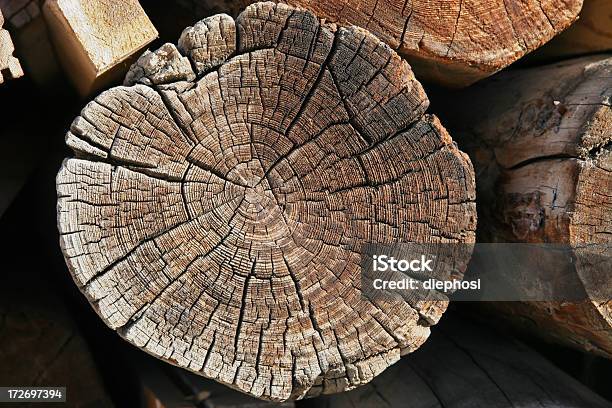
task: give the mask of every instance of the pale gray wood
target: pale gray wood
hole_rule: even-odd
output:
[[[232,24],[227,16],[210,18],[185,31],[179,49],[166,45],[134,64],[126,82],[134,86],[112,88],[91,101],[74,121],[66,139],[78,158],[66,159],[57,178],[59,227],[64,254],[75,281],[107,324],[127,340],[162,359],[261,398],[283,400],[346,390],[367,382],[403,355],[420,347],[447,306],[446,296],[424,294],[407,299],[368,300],[359,292],[361,254],[365,245],[404,242],[473,242],[475,225],[474,181],[470,161],[455,145],[436,117],[425,114],[429,100],[407,64],[394,51],[364,29],[329,26],[309,12],[268,2],[249,6]],[[469,260],[460,258],[457,265],[461,271]],[[190,57],[194,72],[182,60]]]

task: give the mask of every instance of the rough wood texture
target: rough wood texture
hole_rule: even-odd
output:
[[[185,58],[171,43],[141,57],[125,80],[136,85],[110,89],[88,104],[73,124],[66,140],[79,158],[66,160],[57,178],[59,223],[62,247],[73,278],[107,324],[129,341],[156,356],[264,399],[280,400],[345,390],[367,382],[404,354],[420,346],[446,307],[445,298],[437,294],[418,294],[407,300],[369,302],[360,293],[360,252],[365,243],[424,242],[473,242],[475,225],[474,180],[469,158],[458,150],[436,117],[424,114],[429,102],[406,62],[374,36],[359,28],[333,30],[310,13],[267,2],[248,7],[236,20],[219,14],[186,30],[179,42]]]
[[[0,84],[4,83],[6,79],[14,79],[22,76],[24,74],[18,59],[13,56],[14,46],[10,35],[8,31],[2,28],[4,24],[4,18],[1,10],[0,13]]]
[[[306,8],[330,22],[360,26],[370,31],[392,47],[411,64],[417,78],[453,87],[464,87],[493,74],[545,43],[570,25],[577,17],[582,5],[582,0],[391,0],[365,1],[340,0],[332,1],[308,0],[282,0],[292,5]],[[191,8],[196,15],[207,16],[210,11],[236,13],[253,0],[176,0],[181,4]]]
[[[552,40],[533,55],[533,59],[539,60],[563,57],[577,56],[605,51],[612,51],[612,1],[608,0],[584,0],[584,4],[577,21],[565,31]]]
[[[145,47],[157,37],[157,32],[140,6],[137,0],[113,1],[95,0],[48,0],[42,8],[58,56],[66,74],[72,81],[82,95],[87,95],[119,80],[124,75],[132,61]]]
[[[322,408],[461,408],[484,407],[509,408],[514,407],[569,408],[609,408],[612,404],[591,391],[522,343],[509,339],[486,328],[464,321],[447,321],[445,316],[444,321],[433,329],[431,337],[423,347],[413,354],[404,358],[370,383],[353,391],[328,397],[321,397],[316,406]]]
[[[588,301],[582,303],[556,302],[495,304],[514,320],[545,337],[606,356],[612,356],[612,293],[610,245],[612,241],[612,114],[610,106],[612,91],[612,60],[600,56],[569,61],[539,68],[507,72],[452,97],[445,95],[439,109],[463,147],[470,153],[475,165],[478,183],[479,211],[479,242],[496,242],[566,243],[575,248],[576,267],[574,272],[584,287]],[[589,244],[601,244],[601,255],[594,246],[589,250]]]
[[[126,368],[137,377],[140,386],[142,406],[146,408],[196,408],[200,407],[211,408],[295,408],[295,404],[292,400],[279,403],[261,400],[244,394],[211,380],[195,375],[176,367],[169,366],[143,353],[137,353],[132,349],[125,352]]]

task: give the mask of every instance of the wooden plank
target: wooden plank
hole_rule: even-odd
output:
[[[48,0],[43,7],[43,12],[50,31],[53,42],[64,71],[82,95],[88,95],[120,80],[128,69],[133,59],[137,57],[145,47],[157,37],[157,31],[136,0],[128,0],[119,2],[98,0]]]

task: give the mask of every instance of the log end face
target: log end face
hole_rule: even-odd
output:
[[[173,44],[167,43],[153,52],[147,51],[132,65],[124,80],[124,85],[129,86],[137,83],[141,83],[145,85],[158,85],[181,81],[193,81],[197,77],[193,71],[188,57],[182,56]]]
[[[367,32],[354,28],[334,30],[306,11],[269,3],[250,6],[236,20],[238,44],[228,16],[212,17],[183,32],[179,48],[168,45],[142,56],[128,75],[125,86],[107,90],[87,105],[72,125],[66,139],[78,158],[66,160],[58,177],[58,221],[64,254],[77,284],[106,323],[127,340],[155,356],[261,398],[279,401],[349,389],[367,382],[405,354],[421,346],[447,306],[443,295],[415,299],[367,300],[360,292],[361,255],[366,244],[392,245],[403,242],[473,242],[475,226],[474,175],[470,160],[459,151],[436,117],[425,115],[428,99],[408,66],[395,52]],[[196,72],[188,70],[184,58],[189,58]]]
[[[236,52],[236,25],[234,19],[225,14],[219,14],[202,20],[192,27],[185,28],[178,41],[178,47],[182,53],[189,57],[195,66],[197,71],[196,73],[200,75],[217,67],[227,60],[231,56]]]

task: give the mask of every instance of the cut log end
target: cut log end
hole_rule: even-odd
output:
[[[409,242],[473,242],[475,225],[474,176],[468,157],[459,151],[436,118],[424,114],[429,102],[408,66],[392,49],[361,28],[330,28],[309,12],[271,3],[260,3],[248,7],[235,21],[227,16],[213,16],[184,31],[177,48],[171,43],[143,56],[133,65],[124,85],[105,92],[87,105],[72,125],[66,139],[78,158],[66,159],[57,178],[59,227],[64,255],[75,280],[105,322],[131,342],[158,357],[261,398],[283,400],[350,389],[370,380],[405,353],[420,347],[447,305],[443,300],[368,300],[360,294],[360,263],[364,245]]]
[[[276,0],[280,2],[306,8],[328,21],[342,25],[354,25],[367,29],[393,48],[412,65],[419,79],[455,88],[467,86],[504,68],[530,52],[538,48],[571,25],[577,18],[583,4],[582,0],[547,1],[533,0],[475,0],[468,3],[461,0],[400,1],[382,0],[366,4],[350,0],[321,1],[317,0]],[[197,14],[208,15],[212,12],[236,13],[254,0],[175,0]]]

